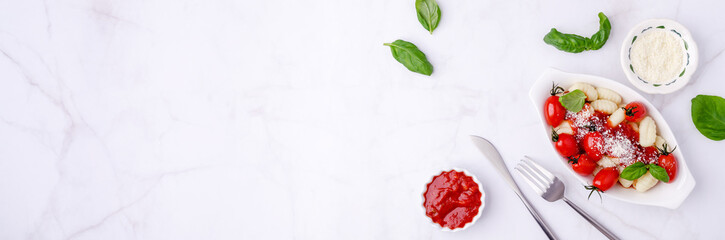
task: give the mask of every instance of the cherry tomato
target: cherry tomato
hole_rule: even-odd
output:
[[[613,167],[608,167],[610,168],[605,168],[599,171],[594,178],[593,185],[598,191],[603,192],[609,189],[618,181],[619,175],[619,171]]]
[[[564,119],[566,114],[566,110],[559,101],[559,96],[549,96],[545,102],[544,109],[544,113],[547,123],[551,126],[555,127],[559,125]]]
[[[597,164],[588,157],[588,155],[584,154],[580,154],[569,158],[569,163],[571,163],[573,170],[579,174],[586,176],[591,175],[593,172]]]
[[[645,147],[643,151],[640,155],[640,159],[642,162],[649,163],[653,163],[658,160],[659,153],[657,148],[652,146],[650,147]]]
[[[552,135],[552,140],[554,143],[556,149],[561,155],[565,157],[569,157],[575,155],[579,153],[579,148],[575,139],[572,135],[568,134],[558,134],[554,131]]]
[[[600,160],[602,156],[604,141],[601,133],[597,132],[590,132],[585,135],[581,141],[582,147],[587,154],[591,160],[595,162]]]
[[[664,168],[666,171],[669,177],[669,182],[672,182],[675,178],[677,174],[678,165],[676,159],[672,153],[675,150],[668,151],[667,146],[665,143],[664,149],[658,149],[662,152],[658,159],[658,165]]]
[[[637,122],[641,120],[646,116],[647,112],[645,105],[640,102],[631,102],[624,107],[625,113],[625,119],[628,121],[633,122]]]

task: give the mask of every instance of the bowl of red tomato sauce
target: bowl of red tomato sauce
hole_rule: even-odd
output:
[[[434,225],[439,227],[444,231],[456,232],[465,229],[474,223],[480,216],[485,204],[484,198],[485,194],[479,181],[471,174],[464,169],[454,169],[443,171],[433,177],[427,184],[423,194],[423,207],[428,218]]]

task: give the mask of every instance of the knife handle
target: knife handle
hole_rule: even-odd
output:
[[[583,217],[588,221],[597,229],[610,240],[619,240],[619,238],[607,229],[588,214],[583,210],[577,206],[572,202],[566,198],[563,198],[563,200]]]
[[[534,217],[538,224],[550,240],[554,240],[558,239],[548,225],[544,221],[542,217],[539,214],[533,207],[525,197],[516,183],[513,179],[504,162],[502,161],[498,164],[494,164],[496,168],[519,198],[523,203],[532,216]]]
[[[514,191],[520,199],[524,204],[529,212],[534,217],[538,224],[550,240],[554,240],[558,239],[550,228],[543,220],[539,214],[528,201],[521,193],[517,185],[514,190]]]
[[[504,162],[502,160],[498,161],[494,164],[498,171],[504,178],[509,185],[515,193],[523,203],[532,216],[534,217],[538,224],[550,240],[554,240],[558,239],[550,228],[539,214],[533,207],[523,194],[517,184],[513,179]]]
[[[498,151],[492,143],[486,139],[479,136],[471,135],[473,141],[479,149],[489,160],[498,172],[520,199],[545,233],[549,239],[557,239],[547,224],[543,220],[539,214],[531,205],[521,192],[518,186],[509,172],[503,159]]]

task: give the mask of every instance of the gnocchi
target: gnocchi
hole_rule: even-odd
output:
[[[642,147],[647,147],[651,146],[655,143],[656,137],[656,126],[654,122],[650,116],[646,117],[642,120],[641,121],[639,125],[639,142]]]
[[[603,156],[597,163],[598,165],[604,167],[602,168],[612,167],[616,167],[618,166],[620,162],[618,158],[609,157],[607,156]]]
[[[620,177],[618,180],[621,185],[626,188],[630,187],[630,185],[631,187],[634,181],[625,179]]]
[[[625,118],[625,114],[623,109],[619,108],[611,114],[608,118],[608,123],[609,127],[615,127],[621,123]]]
[[[596,89],[591,85],[586,83],[578,82],[576,83],[575,83],[568,89],[569,91],[580,90],[585,93],[586,97],[587,96],[586,100],[589,101],[594,101],[598,99],[598,93]]]
[[[623,187],[627,188],[631,186],[633,182],[633,180],[628,180],[621,177],[620,178],[619,176],[618,181]],[[617,167],[620,173],[621,174],[625,168],[625,167],[620,165],[620,166]]]
[[[666,141],[662,137],[658,135],[655,139],[655,147],[659,148],[660,149],[665,149],[665,147]]]
[[[611,114],[618,109],[618,107],[615,103],[608,100],[599,99],[591,103],[591,105],[594,109],[595,111],[599,111],[604,113]]]
[[[568,134],[573,135],[574,133],[574,132],[569,121],[562,121],[562,123],[553,129],[559,134]]]
[[[656,185],[659,181],[651,175],[650,171],[647,171],[644,175],[637,179],[633,181],[633,182],[632,186],[639,192],[644,192],[650,189]]]
[[[620,104],[622,100],[621,96],[617,93],[612,90],[605,88],[596,88],[598,93],[598,99],[601,99],[608,100],[616,104]]]

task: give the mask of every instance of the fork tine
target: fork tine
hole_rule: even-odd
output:
[[[529,176],[522,170],[518,168],[515,168],[519,173],[522,177],[523,176],[528,185],[532,187],[532,188],[537,194],[541,195],[543,194],[543,190],[535,183],[530,179],[530,176]]]
[[[546,191],[550,186],[550,183],[545,179],[537,173],[535,171],[531,166],[527,165],[525,161],[521,160],[519,167],[527,172],[530,176],[532,181],[536,181],[541,187],[542,191]]]
[[[549,184],[553,183],[554,178],[553,174],[552,174],[529,158],[524,158],[524,162],[526,162],[527,166],[528,166],[533,169],[534,173],[540,177],[543,180]]]
[[[538,169],[550,179],[552,179],[556,178],[552,173],[542,166],[541,166],[530,158],[530,157],[527,156],[523,156],[527,159]]]
[[[547,188],[544,186],[542,186],[541,182],[535,180],[533,176],[528,170],[524,169],[520,162],[515,169],[519,172],[519,174],[523,176],[526,181],[537,193],[537,194],[542,195],[544,191]]]

